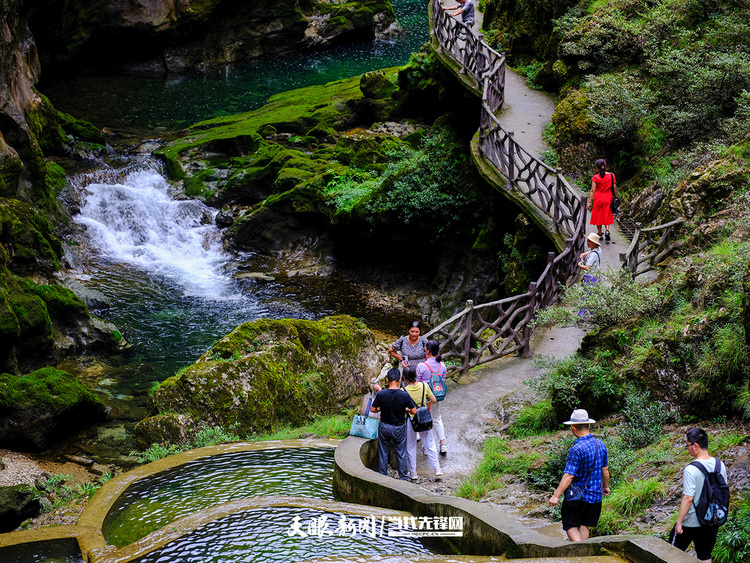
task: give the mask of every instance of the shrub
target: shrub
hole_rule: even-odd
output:
[[[542,491],[549,491],[550,493],[555,490],[562,477],[567,460],[568,453],[574,441],[574,437],[568,436],[551,445],[545,452],[547,459],[540,469],[531,471],[528,476],[529,484],[532,488]]]
[[[620,402],[624,390],[622,378],[619,373],[576,354],[560,360],[542,356],[535,361],[536,365],[546,369],[545,373],[537,379],[526,383],[534,388],[549,399],[557,421],[566,420],[574,408],[586,408],[593,417],[613,411]]]
[[[651,316],[663,308],[670,297],[670,293],[657,285],[645,285],[634,279],[622,268],[606,270],[600,274],[600,280],[596,285],[578,284],[566,289],[561,301],[562,307],[547,308],[538,312],[534,321],[535,326],[568,326],[585,324],[595,327],[608,327],[637,316]]]
[[[627,445],[634,448],[642,448],[658,440],[663,435],[663,426],[678,416],[675,412],[669,409],[661,402],[652,402],[649,391],[639,391],[632,385],[627,387],[625,395],[625,407],[623,411],[625,418],[620,435]]]
[[[730,513],[726,524],[720,528],[716,545],[712,553],[712,561],[719,563],[750,563],[750,489],[746,489],[741,493],[737,506]]]

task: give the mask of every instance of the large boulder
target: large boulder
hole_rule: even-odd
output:
[[[372,332],[354,318],[347,316],[335,316],[316,321],[290,319],[276,320],[263,319],[243,324],[219,341],[194,364],[164,382],[153,394],[153,400],[159,411],[186,414],[195,422],[224,427],[241,435],[270,430],[284,424],[301,425],[315,415],[338,411],[347,403],[353,404],[369,387],[370,378],[380,373],[382,359],[378,354]],[[142,433],[153,438],[153,434],[142,428]]]
[[[32,487],[26,484],[4,487],[0,487],[0,533],[10,532],[18,527],[23,521],[36,516],[40,513],[41,507],[37,491]]]
[[[46,449],[62,436],[68,434],[85,425],[103,420],[106,416],[106,410],[101,401],[77,379],[68,373],[47,367],[21,377],[9,374],[0,374],[0,447],[26,451],[36,451]]]

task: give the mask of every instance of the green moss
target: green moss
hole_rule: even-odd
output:
[[[28,409],[43,406],[62,410],[81,403],[101,404],[100,400],[76,378],[68,373],[48,366],[21,377],[5,373],[0,375],[0,408]]]
[[[46,167],[45,184],[50,189],[53,194],[58,195],[66,186],[66,174],[64,168],[53,162],[47,162]]]
[[[13,148],[5,142],[4,138],[0,137],[0,197],[15,197],[17,193],[19,179],[24,167],[22,160]]]
[[[6,239],[7,251],[13,263],[29,264],[46,262],[52,269],[56,270],[60,267],[59,258],[62,254],[62,246],[59,240],[54,235],[51,227],[46,219],[35,211],[30,205],[13,199],[0,199],[0,225]]]
[[[87,314],[87,308],[83,301],[72,291],[59,285],[38,285],[29,279],[16,277],[14,281],[25,293],[35,295],[41,298],[44,302],[50,315],[53,316],[63,317],[67,315],[82,314]]]
[[[217,171],[208,167],[191,176],[184,179],[184,188],[185,194],[192,197],[196,197],[206,199],[214,195],[214,191],[206,186],[206,180],[212,177]]]
[[[320,321],[262,319],[241,325],[219,341],[195,363],[163,383],[152,397],[160,410],[181,412],[196,420],[209,420],[226,428],[235,428],[242,433],[268,432],[286,425],[298,426],[322,413],[338,409],[340,397],[341,373],[337,371],[343,363],[354,361],[363,344],[369,347],[373,341],[369,332],[354,318],[343,316],[325,318]]]
[[[79,140],[100,145],[104,145],[106,141],[104,134],[95,126],[89,122],[84,120],[78,119],[66,113],[57,111],[57,113],[62,129],[68,134]]]
[[[57,152],[61,150],[67,143],[67,139],[63,130],[60,125],[60,121],[56,111],[47,97],[39,93],[40,103],[26,111],[25,116],[26,121],[41,150],[46,154]]]

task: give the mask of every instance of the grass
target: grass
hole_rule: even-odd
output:
[[[492,437],[485,441],[483,449],[484,456],[472,474],[462,482],[454,494],[461,497],[476,500],[484,498],[491,491],[504,488],[503,477],[508,474],[523,475],[528,475],[532,467],[542,455],[537,452],[523,453],[512,455],[512,449],[505,439]]]
[[[547,434],[551,433],[558,424],[555,414],[550,401],[545,400],[526,407],[520,411],[520,412],[512,422],[508,430],[509,434],[515,438],[523,438]]]

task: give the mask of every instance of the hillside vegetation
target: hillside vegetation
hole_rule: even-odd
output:
[[[560,477],[566,446],[546,436],[576,407],[588,408],[594,418],[607,420],[603,432],[612,451],[613,493],[606,501],[598,533],[636,532],[663,533],[674,523],[679,505],[681,468],[688,460],[682,447],[684,431],[692,425],[708,426],[714,439],[711,452],[727,457],[734,510],[714,555],[714,561],[749,561],[747,428],[744,421],[750,417],[750,194],[750,23],[747,0],[516,0],[489,0],[484,3],[486,38],[527,75],[529,84],[560,94],[550,133],[556,151],[548,157],[587,190],[595,159],[605,157],[617,177],[624,204],[623,217],[650,226],[683,217],[687,220],[673,237],[682,245],[649,286],[615,273],[607,274],[607,282],[592,289],[575,288],[568,292],[564,308],[548,311],[537,320],[541,324],[583,324],[578,312],[585,297],[589,332],[576,356],[548,364],[547,376],[533,383],[537,402],[511,415],[511,425],[487,446],[485,462],[465,483],[461,493],[472,498],[491,498],[510,481],[502,475],[522,477],[532,489],[550,492]],[[515,453],[533,451],[522,459]]]

